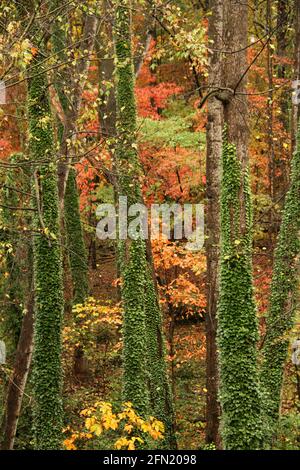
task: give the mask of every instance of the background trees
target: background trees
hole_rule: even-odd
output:
[[[58,448],[64,443],[64,448],[163,447],[196,448],[208,446],[223,448],[296,447],[298,400],[294,369],[287,363],[288,343],[298,336],[297,310],[299,223],[298,150],[289,171],[294,148],[299,106],[292,98],[292,81],[299,76],[298,2],[208,2],[151,0],[97,1],[63,3],[53,0],[34,4],[2,2],[0,33],[0,79],[5,81],[7,100],[0,108],[0,228],[0,294],[1,308],[0,337],[7,345],[7,364],[1,366],[2,448]],[[95,234],[97,205],[118,202],[118,196],[128,196],[128,203],[205,203],[206,225],[205,249],[189,253],[183,240],[144,241],[141,236],[134,240],[98,240]],[[33,320],[35,333],[34,362],[30,369]],[[141,414],[138,428],[132,427],[133,411]],[[165,439],[161,439],[162,428],[150,415],[163,422]],[[146,432],[140,442],[133,432]],[[33,251],[34,268],[31,264],[30,245]],[[35,438],[30,430],[35,422]]]

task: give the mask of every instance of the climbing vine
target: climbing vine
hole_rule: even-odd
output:
[[[284,367],[287,355],[290,329],[293,325],[293,320],[297,302],[299,254],[300,248],[299,234],[300,230],[300,127],[298,131],[297,149],[293,157],[290,188],[286,196],[285,205],[277,244],[274,256],[274,263],[271,289],[270,304],[266,319],[267,323],[262,354],[262,363],[260,373],[260,378],[262,386],[266,429],[266,446],[270,444],[279,416]]]
[[[172,400],[170,393],[165,362],[164,344],[161,321],[160,309],[153,279],[150,273],[149,262],[146,256],[146,245],[142,235],[138,239],[128,240],[119,240],[119,263],[122,281],[122,298],[124,306],[123,336],[124,340],[124,400],[132,402],[137,411],[144,417],[148,416],[150,403],[154,406],[157,417],[163,421],[166,426],[168,436],[171,440],[173,415]],[[115,36],[117,84],[116,91],[118,117],[117,124],[116,166],[118,175],[118,187],[119,195],[127,197],[128,205],[142,202],[141,181],[142,174],[137,152],[136,135],[137,130],[136,117],[136,106],[134,94],[134,81],[130,31],[131,25],[130,0],[117,1],[116,9]],[[175,445],[170,442],[170,446]]]
[[[52,118],[50,109],[47,78],[43,63],[43,54],[39,51],[36,55],[34,62],[40,73],[29,80],[28,93],[29,143],[30,156],[34,163],[32,181],[33,186],[34,222],[34,227],[37,233],[34,237],[34,244],[33,248],[34,260],[35,308],[33,374],[34,408],[34,432],[37,449],[60,449],[62,438],[62,408],[61,337],[62,319],[64,302],[63,296],[62,263],[59,232],[59,219],[57,179],[57,169],[53,144]]]
[[[222,417],[221,430],[225,449],[259,449],[261,439],[260,420],[260,399],[258,387],[257,360],[257,350],[258,328],[256,316],[256,310],[253,298],[252,275],[252,266],[250,253],[251,243],[251,225],[250,192],[247,174],[243,175],[240,162],[237,157],[235,146],[227,142],[227,134],[225,129],[224,134],[222,161],[223,169],[221,200],[221,254],[220,299],[218,313],[218,338],[220,374],[220,399],[222,410]]]

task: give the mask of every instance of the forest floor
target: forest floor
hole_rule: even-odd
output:
[[[178,436],[178,447],[184,449],[196,449],[204,445],[205,429],[205,365],[204,322],[191,322],[175,324],[174,342],[176,346],[176,354],[173,358],[173,365],[169,356],[173,390],[176,406],[176,425]],[[101,357],[97,368],[93,368],[93,372],[86,377],[75,380],[71,372],[66,374],[65,380],[66,414],[69,420],[66,424],[75,429],[79,424],[79,415],[81,410],[96,400],[108,401],[116,405],[120,404],[122,383],[121,352],[118,356],[107,353],[105,366],[101,365]],[[114,284],[116,277],[116,268],[115,259],[112,253],[108,255],[99,250],[96,270],[90,269],[90,278],[91,294],[95,299],[104,303],[113,299],[113,303],[117,303],[118,295],[117,289]],[[110,352],[113,353],[113,344]]]
[[[168,356],[176,409],[176,426],[178,438],[178,445],[180,449],[197,449],[205,447],[205,400],[206,396],[205,379],[205,331],[203,322],[181,322],[176,323],[175,328],[174,341],[176,352],[175,357]],[[96,400],[108,401],[117,406],[121,403],[122,372],[121,349],[120,347],[117,354],[112,354],[116,344],[112,344],[105,359],[100,354],[98,366],[94,368],[91,375],[83,380],[74,380],[73,376],[66,380],[66,404],[67,424],[73,428],[79,426],[79,412],[87,405]],[[115,258],[112,252],[107,255],[107,249],[98,251],[97,269],[90,271],[91,294],[96,299],[104,303],[112,299],[114,304],[118,303],[118,292],[114,282],[117,276]],[[283,423],[284,429],[278,444],[278,448],[294,448],[298,441],[299,415],[297,419],[297,394],[295,370],[290,363],[287,367],[284,391],[283,410],[287,418]],[[266,267],[270,263],[263,257],[255,260],[255,275],[260,288],[263,284]],[[104,439],[98,448],[105,448],[106,443]],[[265,299],[263,298],[257,303],[264,306]],[[168,331],[168,320],[166,320],[166,338]],[[268,291],[267,284],[264,290]]]
[[[74,351],[77,345],[66,346],[64,342],[64,402],[66,438],[73,432],[79,432],[84,429],[84,418],[79,412],[91,406],[97,401],[106,401],[112,403],[114,411],[121,406],[122,400],[122,353],[121,332],[119,327],[117,336],[111,335],[111,325],[107,325],[88,350],[83,375],[75,375],[74,370]],[[176,352],[172,359],[168,354],[168,360],[176,410],[176,425],[179,449],[205,449],[205,404],[206,398],[205,377],[205,336],[204,323],[200,321],[180,321],[175,323],[174,343]],[[287,360],[282,408],[283,416],[280,425],[279,438],[275,445],[275,449],[300,449],[300,424],[299,401],[297,394],[297,382],[294,364]],[[97,248],[97,268],[90,271],[91,296],[104,307],[118,305],[118,292],[114,282],[117,276],[115,258],[112,250]],[[32,384],[29,380],[23,405],[16,441],[16,449],[33,449],[32,422]],[[254,258],[254,273],[258,290],[268,291],[267,268],[270,264],[266,257]],[[90,441],[79,441],[76,445],[78,449],[111,449],[115,440],[114,434],[104,434]],[[258,299],[258,309],[265,308],[266,296]],[[168,318],[165,319],[166,338],[168,341]],[[299,323],[295,326],[299,333]]]

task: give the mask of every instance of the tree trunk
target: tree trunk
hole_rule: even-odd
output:
[[[136,239],[118,240],[118,254],[122,285],[121,291],[124,308],[123,337],[124,341],[124,399],[132,402],[137,411],[146,417],[150,411],[150,406],[156,417],[164,422],[166,429],[166,445],[174,447],[175,439],[172,426],[173,422],[173,408],[167,374],[161,316],[156,289],[153,279],[152,266],[148,265],[147,254],[147,247],[142,234]],[[128,207],[133,204],[142,202],[141,184],[142,172],[136,146],[136,107],[134,93],[134,74],[131,47],[131,1],[127,0],[117,1],[115,23],[116,73],[116,86],[117,116],[116,166],[118,179],[117,186],[120,196],[127,196]],[[150,380],[150,394],[148,384],[148,376]]]
[[[294,315],[297,304],[298,285],[299,277],[300,234],[300,129],[298,135],[297,149],[292,162],[291,183],[286,198],[282,221],[274,257],[274,263],[271,287],[271,293],[263,351],[263,359],[260,374],[260,379],[262,384],[266,434],[266,445],[270,445],[279,416],[284,368],[288,350],[288,336],[293,324]]]
[[[63,73],[60,72],[55,74],[55,86],[59,100],[63,116],[58,116],[59,124],[59,136],[60,152],[62,157],[59,164],[58,179],[60,206],[63,211],[68,255],[70,264],[73,287],[73,304],[84,303],[89,293],[88,272],[88,261],[80,215],[79,202],[79,197],[76,180],[76,170],[70,164],[75,164],[74,158],[69,154],[69,161],[65,159],[68,153],[66,139],[71,136],[76,129],[76,124],[81,105],[81,101],[82,83],[73,84],[72,75],[72,65],[63,69]],[[65,49],[67,45],[67,37],[61,22],[54,22],[52,38],[53,46],[59,60],[63,62],[67,60]],[[97,21],[95,17],[88,15],[86,19],[83,35],[83,45],[88,51],[92,50],[95,39],[95,33],[97,26]],[[89,59],[83,59],[79,62],[78,69],[81,74],[81,81],[85,81],[87,74]],[[53,0],[53,7],[60,6],[60,1]],[[72,104],[70,112],[70,99]]]
[[[33,346],[33,321],[34,299],[34,292],[31,287],[27,304],[26,312],[23,319],[19,341],[15,359],[15,364],[12,376],[9,381],[5,409],[1,429],[2,439],[1,450],[12,450],[14,446],[14,442],[24,393],[26,384],[31,362]]]
[[[248,156],[247,152],[248,136],[248,112],[246,90],[248,19],[248,8],[247,3],[227,1],[223,2],[224,24],[223,37],[226,54],[222,69],[224,80],[224,88],[218,96],[224,104],[224,118],[226,129],[223,145],[222,168],[221,217],[221,252],[220,297],[218,315],[218,341],[220,372],[220,399],[222,411],[221,426],[224,449],[258,449],[261,445],[260,400],[258,386],[257,353],[258,328],[253,291],[252,266],[252,232],[251,199],[248,177]]]
[[[280,225],[281,213],[284,201],[284,196],[288,188],[289,178],[289,166],[290,160],[284,145],[287,139],[290,125],[289,112],[289,102],[285,93],[280,93],[278,97],[278,101],[280,113],[278,118],[282,128],[282,134],[279,133],[278,140],[275,145],[274,172],[273,192],[274,196],[273,203],[275,207],[274,211],[275,215],[274,226],[274,232],[277,237]],[[288,32],[290,27],[289,16],[289,3],[285,0],[278,0],[277,5],[277,31],[276,35],[277,49],[277,55],[279,59],[286,59],[289,55],[288,38]],[[286,64],[279,64],[272,73],[276,72],[279,79],[284,79],[288,76]],[[270,42],[269,44],[269,50],[270,56],[273,52],[270,48]],[[280,210],[276,210],[276,205]]]
[[[206,443],[214,443],[219,447],[219,417],[220,413],[218,399],[218,362],[216,341],[217,325],[217,310],[219,295],[219,266],[220,244],[220,171],[222,148],[223,108],[222,102],[212,95],[208,100],[206,174],[206,244],[207,270],[206,276],[207,294],[207,310],[205,318],[206,334],[206,386],[207,390],[206,401]],[[213,51],[210,58],[209,79],[209,90],[221,86],[221,55],[219,51],[222,47],[223,9],[223,1],[211,1],[212,14],[209,18],[209,28],[208,32],[209,38],[213,43]]]
[[[273,30],[272,18],[271,1],[267,0],[266,5],[266,26],[269,37],[267,48],[267,67],[268,89],[267,112],[267,129],[268,151],[268,160],[269,192],[270,201],[269,222],[268,233],[269,231],[269,240],[270,244],[269,247],[271,251],[273,250],[277,227],[276,228],[275,200],[276,202],[275,191],[275,147],[273,130],[274,120],[273,86],[273,76],[274,72],[273,63],[273,50],[274,46],[272,42],[272,28]]]
[[[35,445],[37,449],[60,449],[62,440],[62,376],[61,353],[61,336],[64,301],[63,292],[62,259],[60,241],[59,218],[59,208],[56,157],[49,97],[47,76],[44,67],[44,54],[39,50],[33,62],[40,73],[30,79],[28,85],[28,91],[29,147],[30,157],[35,164],[33,179],[34,194],[33,201],[36,211],[34,215],[34,228],[39,233],[35,235],[33,247],[34,267],[35,302],[34,347],[33,367],[34,425]]]
[[[296,82],[300,80],[300,3],[298,0],[294,0],[294,28],[295,32],[294,55],[294,67],[293,80]],[[292,156],[296,148],[297,133],[297,129],[299,118],[299,107],[300,103],[293,99],[292,105],[291,128],[291,139],[292,143],[291,148],[291,152]],[[300,82],[295,90],[300,89]],[[299,97],[299,93],[295,94]]]
[[[9,209],[5,209],[2,216],[6,218],[7,227],[11,229],[10,238],[13,248],[14,255],[8,253],[9,258],[6,262],[11,263],[10,270],[10,302],[12,306],[7,313],[9,322],[15,327],[9,333],[16,337],[17,344],[12,375],[9,380],[3,417],[1,425],[1,448],[8,451],[13,449],[19,416],[31,361],[33,342],[33,321],[34,295],[32,273],[32,250],[31,243],[20,239],[17,230],[23,222],[27,225],[32,221],[26,216],[22,221],[22,216],[17,216]],[[4,201],[8,205],[16,207],[26,205],[30,193],[29,174],[21,167],[7,171],[6,182],[7,186]],[[11,163],[17,164],[24,159],[24,154],[15,154],[10,159]],[[18,319],[21,327],[16,330],[13,311],[18,310]],[[22,314],[21,304],[26,305],[25,315]],[[18,192],[17,181],[21,184],[23,191]],[[27,275],[25,280],[23,275],[25,265]],[[26,253],[25,259],[20,254],[21,250]]]
[[[87,254],[80,217],[79,201],[79,197],[76,180],[76,172],[72,167],[69,172],[65,194],[64,207],[64,218],[66,230],[67,247],[70,263],[73,287],[73,304],[83,304],[88,296],[89,292],[88,271],[88,263]]]

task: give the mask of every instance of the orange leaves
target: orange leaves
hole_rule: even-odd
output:
[[[192,314],[193,310],[193,307],[198,307],[204,309],[206,305],[206,299],[204,293],[201,293],[200,289],[190,280],[186,274],[182,274],[172,281],[166,289],[167,296],[171,299],[171,303],[176,307],[179,307],[186,304],[188,306],[188,310],[186,310],[186,315],[189,310]]]
[[[189,316],[205,309],[206,303],[204,280],[204,275],[206,268],[206,261],[203,253],[197,253],[186,250],[180,244],[166,240],[152,240],[154,264],[159,278],[164,279],[160,284],[160,288],[161,300],[163,304],[171,304],[173,307],[181,309],[185,316]]]
[[[178,243],[167,240],[160,239],[162,240],[153,240],[152,243],[153,254],[156,268],[170,269],[176,266],[183,269],[189,269],[198,275],[205,271],[206,267],[205,257],[200,253],[195,253],[187,250],[182,246]]]
[[[156,201],[164,201],[167,196],[176,201],[184,202],[186,201],[191,202],[191,188],[199,186],[199,163],[193,149],[181,148],[182,147],[173,148],[169,147],[165,148],[161,148],[151,147],[144,144],[140,146],[140,157],[145,171],[146,177],[143,189],[146,198],[149,203]]]
[[[35,57],[38,53],[38,48],[34,47],[31,47],[30,51],[31,51],[32,56]]]

